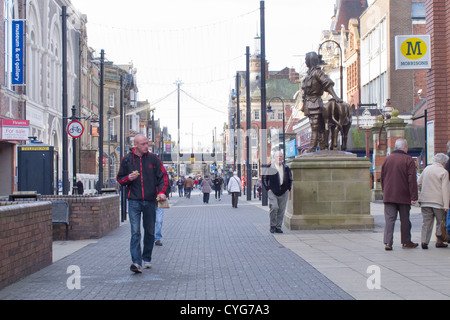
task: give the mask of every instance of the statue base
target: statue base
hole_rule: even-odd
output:
[[[320,151],[314,153],[310,153],[297,157],[290,165],[293,175],[293,187],[289,198],[284,221],[286,227],[291,230],[340,229],[374,229],[374,219],[370,213],[371,190],[370,185],[370,161],[364,158],[357,158],[354,154],[338,151]]]

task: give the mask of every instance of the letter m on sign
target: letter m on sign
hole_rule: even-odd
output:
[[[414,45],[413,42],[407,42],[408,48],[406,56],[407,55],[417,55],[421,56],[422,55],[421,48],[421,41],[417,41]]]

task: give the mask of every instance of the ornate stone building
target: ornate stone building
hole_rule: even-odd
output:
[[[62,40],[62,7],[66,6],[68,15],[67,24],[67,93],[68,109],[73,105],[79,105],[79,89],[80,47],[85,18],[72,6],[70,0],[1,0],[3,11],[0,11],[3,20],[1,48],[2,62],[1,66],[2,72],[0,101],[0,119],[8,120],[27,120],[28,135],[46,144],[54,146],[57,152],[61,155],[63,130],[62,121],[62,55],[63,51]],[[2,139],[0,143],[0,165],[3,169],[2,175],[7,181],[0,190],[1,195],[9,194],[15,190],[17,186],[15,182],[17,162],[16,153],[18,144],[26,143],[27,139],[15,140]],[[18,38],[14,39],[12,32],[13,21],[26,21],[23,31],[23,70],[24,85],[13,85],[13,49],[15,42]],[[61,160],[54,169],[61,174]],[[69,142],[69,155],[73,151]],[[57,180],[62,180],[60,175]]]

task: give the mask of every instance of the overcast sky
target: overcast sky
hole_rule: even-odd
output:
[[[151,102],[156,107],[155,117],[161,119],[162,125],[168,127],[174,142],[177,138],[177,95],[170,93],[176,90],[175,81],[183,81],[181,100],[181,139],[182,147],[190,149],[192,142],[192,126],[195,148],[200,140],[203,144],[212,143],[212,131],[217,128],[218,135],[222,130],[223,123],[227,121],[227,111],[230,90],[234,88],[236,71],[245,70],[245,51],[247,46],[254,52],[256,35],[260,33],[260,1],[254,0],[126,0],[71,0],[75,7],[88,16],[88,44],[99,53],[101,49],[105,50],[106,58],[116,64],[132,63],[136,69],[139,89],[139,100]],[[266,0],[265,5],[266,43],[266,56],[271,71],[281,70],[285,67],[293,67],[298,71],[303,64],[304,54],[319,47],[321,30],[329,30],[336,0]]]

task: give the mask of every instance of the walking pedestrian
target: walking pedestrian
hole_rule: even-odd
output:
[[[130,250],[132,261],[130,270],[136,273],[142,273],[142,265],[146,268],[151,268],[151,262],[155,236],[156,204],[157,195],[159,194],[162,200],[166,200],[166,193],[169,186],[168,176],[163,164],[156,155],[148,151],[148,138],[141,134],[137,134],[134,140],[135,147],[122,159],[117,177],[117,181],[123,186],[128,185],[128,212],[130,220],[131,231]],[[141,252],[141,216],[143,225],[144,233],[143,249]]]
[[[164,208],[160,208],[157,206],[156,207],[155,229],[155,243],[153,243],[157,246],[162,246],[162,240],[161,242],[162,236],[162,228],[164,216]]]
[[[447,144],[447,155],[449,158],[445,166],[445,168],[449,174],[449,181],[450,179],[450,141],[448,141]],[[447,210],[447,223],[446,221],[447,229],[447,235],[450,235],[450,210]],[[449,205],[450,207],[450,202]]]
[[[77,186],[77,191],[79,195],[83,195],[84,193],[84,187],[83,182],[79,179],[76,184]]]
[[[421,239],[421,245],[423,249],[427,249],[430,240],[433,227],[434,219],[436,219],[436,247],[439,248],[447,247],[448,245],[444,243],[447,239],[446,228],[446,214],[449,208],[449,175],[447,171],[444,167],[450,158],[442,153],[438,153],[433,158],[433,163],[425,168],[418,180],[419,189],[421,190],[419,198],[423,220]]]
[[[204,204],[208,204],[209,202],[210,194],[214,185],[208,175],[205,175],[205,177],[202,181],[200,187],[201,187],[201,191],[203,194],[203,202]]]
[[[232,201],[232,206],[233,208],[237,208],[238,203],[238,199],[240,195],[241,191],[241,181],[238,175],[237,171],[233,171],[233,176],[229,179],[227,187],[227,192],[231,193]]]
[[[216,175],[215,174],[214,185],[215,195],[215,199],[221,201],[221,191],[223,183],[223,179],[220,176]]]
[[[450,179],[450,141],[448,141],[447,144],[447,155],[449,158],[449,159],[446,164],[445,167],[446,171],[447,170],[449,174],[449,181]]]
[[[291,170],[283,161],[283,151],[277,151],[274,155],[273,161],[267,171],[268,175],[263,175],[262,179],[262,183],[264,187],[268,192],[269,207],[270,213],[270,233],[283,233],[282,229],[282,225],[289,195],[289,193],[292,187],[293,179]]]
[[[385,250],[392,250],[393,240],[393,235],[397,214],[400,215],[402,248],[414,248],[419,245],[411,241],[411,227],[410,214],[411,204],[414,205],[418,199],[418,193],[415,161],[408,155],[408,142],[404,139],[398,139],[395,143],[394,151],[387,157],[383,163],[381,173],[381,183],[383,195],[385,222],[384,238]]]
[[[190,199],[191,191],[192,193],[192,188],[194,187],[194,183],[191,177],[189,175],[186,180],[184,185],[185,193],[186,198]]]
[[[182,177],[178,178],[177,185],[178,189],[179,197],[183,197],[184,195],[184,183],[181,178]]]
[[[194,184],[194,190],[195,188],[196,190],[199,185],[199,180],[196,178],[195,177]]]

